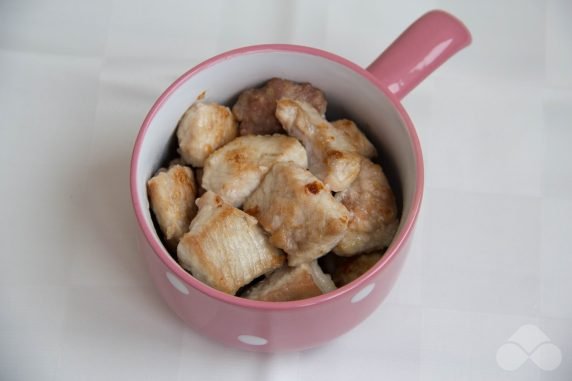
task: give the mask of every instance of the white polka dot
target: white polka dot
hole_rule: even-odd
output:
[[[166,272],[166,276],[169,281],[173,286],[176,289],[183,294],[187,295],[189,294],[189,290],[188,289],[181,280],[171,273],[170,272]]]
[[[249,335],[240,335],[237,339],[243,343],[250,345],[259,346],[264,345],[268,343],[268,340],[261,337]]]
[[[371,293],[375,286],[375,284],[373,283],[365,287],[353,296],[351,300],[351,303],[355,303],[359,302],[364,299]]]

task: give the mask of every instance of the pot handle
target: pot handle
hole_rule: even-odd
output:
[[[472,39],[469,31],[463,23],[448,13],[441,10],[433,10],[423,15],[412,24],[373,62],[367,68],[385,87],[399,99],[404,97],[426,77],[457,52],[470,44]]]

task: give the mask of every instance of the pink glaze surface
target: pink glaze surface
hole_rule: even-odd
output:
[[[353,328],[373,312],[390,291],[402,267],[408,247],[402,247],[400,255],[383,266],[379,266],[375,276],[369,276],[365,286],[374,285],[370,293],[364,299],[351,303],[357,293],[344,292],[336,297],[308,299],[302,307],[299,302],[274,303],[263,302],[231,303],[216,299],[202,292],[192,285],[185,284],[187,293],[176,291],[166,275],[168,270],[150,247],[145,244],[141,247],[153,280],[162,296],[179,317],[198,332],[228,345],[248,350],[270,352],[292,351],[310,348],[334,339]],[[254,346],[241,342],[238,338],[245,335],[258,337],[269,341],[265,345]]]
[[[412,122],[398,100],[461,46],[457,43],[455,49],[447,47],[433,60],[424,66],[410,60],[426,57],[426,54],[416,54],[414,42],[420,38],[417,28],[423,29],[427,40],[442,43],[446,34],[466,29],[453,18],[441,12],[431,12],[420,19],[390,47],[389,53],[381,55],[367,71],[342,57],[313,48],[291,45],[263,45],[240,48],[214,57],[189,70],[174,82],[159,98],[153,106],[144,121],[136,140],[131,163],[131,192],[136,216],[141,230],[140,249],[145,258],[152,278],[166,302],[189,326],[210,337],[229,345],[249,350],[270,352],[299,350],[312,347],[333,339],[353,328],[373,312],[390,291],[402,267],[420,207],[423,190],[423,162],[420,144]],[[180,267],[164,248],[145,219],[141,196],[136,190],[138,166],[141,148],[153,117],[177,88],[198,73],[221,61],[228,60],[236,56],[268,51],[295,52],[316,56],[345,66],[376,85],[381,94],[385,94],[400,115],[413,147],[416,176],[416,186],[409,213],[403,216],[404,221],[402,227],[384,256],[372,269],[351,284],[324,295],[300,301],[273,303],[247,300],[220,292],[200,282]],[[402,87],[394,92],[388,84],[399,78],[399,74],[404,74]],[[414,75],[402,71],[400,64],[404,67],[419,67]],[[392,65],[384,65],[386,57]],[[426,29],[425,24],[432,25],[432,29]],[[451,23],[459,24],[456,28],[452,28]],[[421,48],[426,48],[430,43],[424,43]],[[456,32],[450,38],[455,39]]]
[[[383,85],[400,100],[406,95],[426,77],[455,53],[471,43],[471,35],[467,28],[453,16],[443,11],[437,10],[428,13],[421,17],[403,32],[367,69],[378,78]]]

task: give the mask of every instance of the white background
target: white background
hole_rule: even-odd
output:
[[[264,1],[140,1],[2,0],[0,8],[0,380],[356,380],[572,380],[572,21],[572,1],[566,0]],[[225,348],[186,328],[159,298],[136,251],[135,224],[128,193],[128,167],[133,141],[146,112],[165,87],[187,69],[217,53],[249,44],[275,42],[303,44],[329,50],[366,67],[411,21],[434,7],[448,10],[466,22],[473,35],[473,45],[456,56],[410,94],[404,102],[420,134],[426,161],[426,193],[412,253],[391,296],[367,321],[348,334],[321,348],[284,355],[261,355]],[[562,350],[562,365],[552,372],[541,371],[530,361],[514,372],[501,370],[495,360],[497,349],[523,324],[535,324]]]

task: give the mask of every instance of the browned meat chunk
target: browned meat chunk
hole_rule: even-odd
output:
[[[293,267],[285,266],[275,271],[259,283],[253,287],[243,296],[249,299],[264,301],[289,301],[305,299],[316,296],[335,290],[335,286],[329,275],[324,274],[316,261]]]
[[[358,175],[362,156],[374,156],[376,152],[374,147],[352,122],[343,120],[331,124],[316,112],[314,108],[307,103],[288,99],[282,99],[277,102],[276,116],[288,134],[299,139],[307,150],[309,168],[312,173],[330,187],[330,189],[336,192],[342,191],[349,187]]]
[[[188,167],[176,164],[172,164],[168,169],[161,169],[147,182],[147,187],[151,209],[152,209],[170,250],[177,246],[179,240],[189,229],[189,225],[191,221],[197,213],[197,209],[194,202],[196,195],[196,185],[192,169]]]
[[[240,135],[258,134],[263,135],[283,132],[283,128],[275,116],[276,106],[277,99],[288,98],[296,100],[304,101],[310,104],[318,111],[320,115],[324,115],[326,110],[327,102],[322,91],[314,87],[308,83],[298,83],[283,79],[273,78],[260,88],[249,89],[241,93],[232,110],[237,119],[241,122],[239,130]]]
[[[399,222],[397,206],[393,192],[380,166],[364,158],[361,164],[361,168],[357,178],[347,190],[336,194],[335,198],[343,204],[351,212],[351,216],[347,233],[335,248],[334,253],[343,256],[350,256],[365,252],[370,252],[382,249],[390,244],[397,230]]]
[[[319,180],[308,171],[292,162],[280,162],[275,164],[263,179],[259,186],[247,199],[244,205],[244,210],[258,219],[259,223],[270,235],[270,243],[284,250],[288,255],[288,265],[294,266],[317,259],[327,253],[337,245],[346,233],[349,219],[349,212],[341,203],[337,201]]]
[[[256,219],[224,202],[222,198],[212,192],[208,191],[197,201],[199,212],[191,223],[189,232],[182,237],[177,248],[177,255],[182,267],[188,270],[198,279],[216,289],[234,295],[238,289],[260,276],[273,271],[284,264],[285,258],[282,252],[270,244],[266,235],[262,229],[257,223]]]
[[[179,144],[179,152],[184,162],[195,167],[202,167],[206,158],[217,149],[235,138],[237,134],[237,123],[232,113],[229,108],[215,103],[204,103],[199,101],[192,104],[184,114],[179,122],[177,130],[177,136]]]
[[[275,134],[263,136],[255,135],[238,137],[211,154],[205,161],[204,172],[201,183],[205,189],[213,191],[235,207],[240,207],[248,196],[256,189],[264,176],[270,169],[274,163],[291,161],[305,168],[307,167],[307,155],[305,150],[297,139],[285,135]]]

